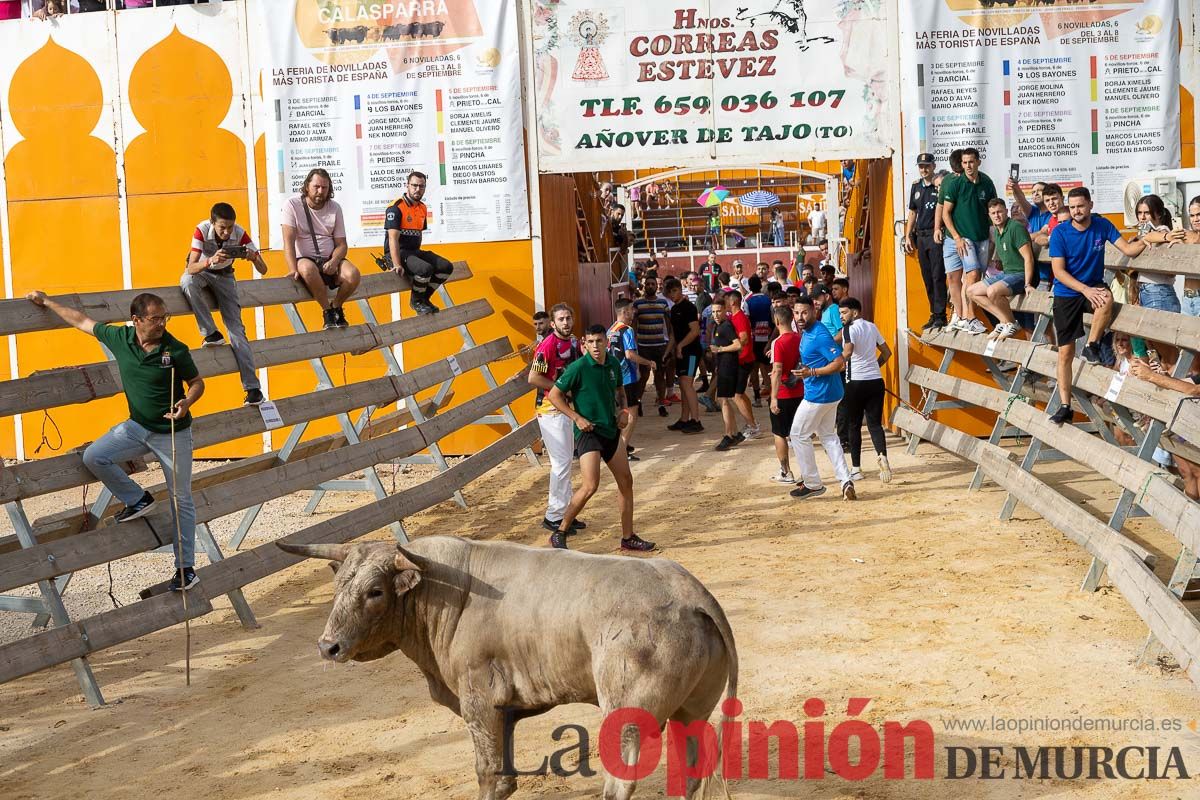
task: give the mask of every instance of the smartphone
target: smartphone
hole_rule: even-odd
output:
[[[1172,229],[1174,231],[1183,231],[1183,224],[1181,218],[1173,218]]]
[[[1015,182],[1019,183],[1019,163],[1010,163],[1010,178]]]

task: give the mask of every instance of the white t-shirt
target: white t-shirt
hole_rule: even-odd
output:
[[[852,322],[848,327],[850,341],[853,345],[853,351],[848,366],[848,380],[859,381],[882,379],[882,374],[877,361],[876,347],[885,343],[880,331],[874,323],[860,318]]]

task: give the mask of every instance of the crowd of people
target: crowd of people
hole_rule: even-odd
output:
[[[632,278],[637,297],[616,300],[612,326],[592,325],[577,339],[573,309],[561,303],[534,315],[536,347],[528,379],[537,389],[537,418],[550,467],[549,497],[542,525],[551,532],[550,546],[566,549],[568,537],[585,526],[578,516],[598,487],[602,463],[608,466],[616,484],[621,514],[621,549],[646,552],[656,546],[634,533],[631,462],[639,459],[635,435],[647,411],[656,407],[659,417],[668,417],[669,390],[678,389],[678,417],[664,428],[682,435],[706,434],[703,411],[719,414],[720,437],[712,447],[723,454],[764,435],[760,419],[765,404],[778,467],[769,480],[788,487],[796,500],[825,494],[812,439],[818,438],[834,469],[842,499],[856,500],[856,483],[864,480],[861,430],[865,421],[877,457],[880,481],[891,480],[882,418],[885,390],[881,367],[892,354],[877,326],[863,317],[862,304],[849,294],[849,282],[828,265],[802,267],[798,282],[789,281],[787,265],[762,262],[749,274],[739,260],[726,272],[712,251],[701,269],[659,279],[657,266],[638,266]],[[582,485],[571,492],[571,464],[578,460]],[[652,375],[655,399],[648,403]]]
[[[1146,250],[1200,244],[1200,195],[1186,205],[1190,230],[1174,217],[1161,197],[1145,194],[1136,205],[1137,228],[1128,239],[1106,218],[1093,212],[1091,192],[1083,185],[1064,190],[1059,184],[1035,180],[1026,195],[1017,176],[1010,174],[1004,186],[1012,204],[999,197],[993,180],[981,170],[980,152],[970,147],[951,151],[948,171],[937,172],[933,154],[921,153],[917,160],[920,177],[910,188],[903,244],[905,251],[917,255],[931,313],[921,331],[928,334],[944,328],[976,335],[989,332],[975,310],[982,309],[994,324],[988,336],[1001,340],[1033,326],[1033,315],[1012,313],[1012,299],[1038,288],[1049,289],[1053,299],[1050,339],[1057,347],[1057,401],[1046,408],[1053,423],[1061,425],[1075,418],[1072,404],[1073,366],[1078,340],[1084,342],[1079,354],[1089,363],[1104,365],[1195,397],[1200,395],[1200,364],[1193,362],[1186,380],[1172,376],[1180,353],[1173,344],[1109,331],[1119,303],[1200,317],[1200,279],[1185,279],[1182,300],[1175,290],[1176,275],[1137,269],[1138,259]],[[1200,465],[1160,450],[1155,459],[1179,470],[1189,497],[1200,498]],[[1105,250],[1110,243],[1131,262],[1128,268],[1106,269]],[[1085,313],[1092,316],[1090,327],[1084,325]]]

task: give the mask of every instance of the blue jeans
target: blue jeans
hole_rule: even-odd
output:
[[[1181,310],[1184,314],[1195,317],[1200,317],[1200,295],[1187,296],[1186,293],[1181,302]]]
[[[1139,282],[1139,306],[1175,313],[1181,313],[1181,304],[1172,284],[1154,284]]]
[[[196,513],[191,492],[192,456],[192,428],[175,431],[176,462],[172,470],[171,455],[171,437],[169,433],[153,433],[131,419],[117,425],[85,449],[82,458],[87,469],[127,506],[137,503],[146,491],[125,473],[120,464],[152,452],[162,465],[169,492],[175,492],[174,483],[178,483],[177,501],[179,515],[178,526],[181,542],[176,555],[176,568],[194,567]],[[161,539],[173,538],[176,529],[173,508],[170,531],[155,530]]]
[[[943,260],[946,274],[961,270],[982,272],[986,270],[991,255],[990,240],[976,241],[963,238],[967,245],[965,256],[960,256],[956,245],[953,239],[947,236],[943,243]]]

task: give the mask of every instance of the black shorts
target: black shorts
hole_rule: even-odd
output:
[[[755,341],[752,346],[756,363],[765,365],[770,363],[767,353],[768,342],[763,342]]]
[[[737,364],[736,368],[728,367],[722,369],[718,365],[717,386],[717,397],[722,398],[732,398],[736,395],[745,393],[750,375],[752,364]]]
[[[698,355],[685,353],[683,357],[675,359],[675,373],[677,377],[688,377],[695,378],[702,356]]]
[[[634,381],[633,383],[625,384],[624,389],[627,405],[632,406],[636,406],[641,400],[642,393],[639,389],[640,381]]]
[[[617,453],[621,443],[619,436],[610,439],[593,430],[579,433],[575,440],[575,453],[577,457],[581,457],[585,454],[591,452],[599,452],[605,464],[611,461]]]
[[[1072,343],[1085,334],[1083,322],[1084,314],[1093,310],[1089,299],[1082,295],[1068,297],[1060,296],[1053,296],[1053,321],[1058,344],[1063,345]],[[1108,287],[1102,284],[1096,284],[1091,288],[1101,288],[1108,291]]]
[[[780,414],[770,413],[771,428],[773,435],[785,438],[788,437],[797,411],[804,398],[779,398],[778,403]]]
[[[638,345],[638,354],[653,363],[655,369],[659,369],[663,366],[666,353],[666,345]],[[642,367],[646,370],[651,369],[648,367]]]

